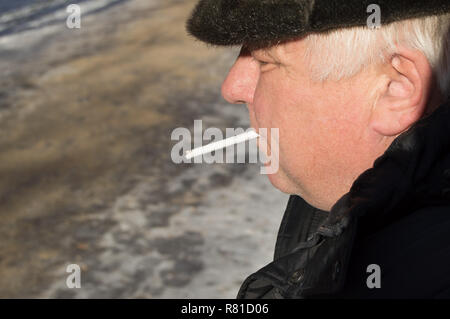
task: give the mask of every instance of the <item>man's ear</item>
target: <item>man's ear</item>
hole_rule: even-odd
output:
[[[392,58],[387,66],[383,83],[377,99],[372,110],[371,125],[374,130],[381,135],[386,136],[394,136],[402,133],[422,117],[427,107],[427,103],[432,80],[432,69],[428,60],[422,51],[402,48]]]

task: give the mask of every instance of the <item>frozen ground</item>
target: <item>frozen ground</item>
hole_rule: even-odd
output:
[[[141,0],[115,1],[79,1],[82,8],[82,29],[68,30],[65,25],[65,1],[15,1],[16,6],[0,7],[0,67],[2,74],[0,81],[0,251],[0,297],[85,298],[234,298],[244,278],[271,261],[277,231],[288,197],[273,188],[256,164],[173,164],[169,157],[174,142],[169,139],[175,127],[193,128],[194,119],[203,119],[203,127],[248,127],[246,107],[228,105],[220,96],[220,85],[237,54],[236,50],[213,49],[197,43],[185,35],[184,22],[195,1]],[[80,289],[68,289],[66,285],[66,265],[78,263],[82,269]]]

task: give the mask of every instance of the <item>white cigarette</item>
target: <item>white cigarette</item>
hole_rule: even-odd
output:
[[[259,134],[252,130],[251,131],[231,137],[220,141],[214,142],[204,146],[194,149],[190,151],[186,151],[185,158],[189,159],[205,154],[210,153],[213,151],[221,149],[253,139],[259,137]]]

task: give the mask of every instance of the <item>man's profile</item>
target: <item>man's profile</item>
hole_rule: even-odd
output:
[[[448,0],[422,1],[377,1],[381,16],[381,27],[371,28],[367,24],[370,13],[368,1],[248,0],[200,0],[187,24],[190,34],[211,45],[242,46],[240,54],[222,85],[222,95],[230,104],[247,104],[252,128],[279,128],[279,171],[268,178],[276,188],[291,195],[279,231],[273,262],[248,277],[238,293],[238,298],[450,298],[450,4]],[[374,278],[375,286],[367,283],[372,273],[368,269],[380,269],[381,277]]]

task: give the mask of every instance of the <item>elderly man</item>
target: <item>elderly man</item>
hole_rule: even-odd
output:
[[[279,172],[268,176],[275,187],[291,195],[280,228],[273,262],[246,278],[238,294],[238,298],[329,298],[340,297],[363,298],[431,298],[450,297],[450,104],[448,100],[450,93],[450,4],[448,0],[423,1],[382,0],[371,6],[371,1],[345,0],[201,0],[188,21],[187,30],[200,40],[215,45],[239,45],[243,48],[222,87],[223,97],[233,104],[247,104],[252,128],[279,128]],[[372,25],[378,12],[381,25]]]

